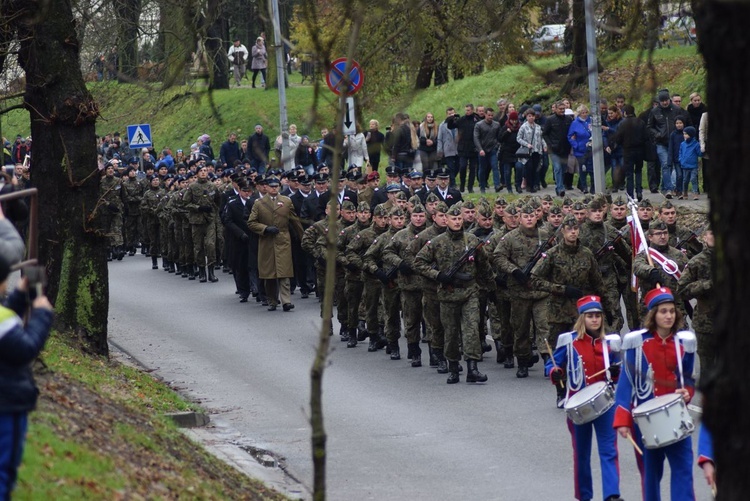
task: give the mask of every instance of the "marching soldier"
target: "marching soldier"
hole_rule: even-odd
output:
[[[448,384],[459,383],[459,363],[461,358],[460,343],[462,343],[464,357],[467,363],[466,382],[487,382],[487,376],[478,371],[477,361],[481,360],[482,354],[478,331],[479,313],[478,282],[493,280],[493,274],[488,257],[482,247],[477,245],[483,242],[475,236],[464,231],[460,205],[456,204],[447,209],[447,230],[426,243],[418,253],[415,259],[415,269],[424,276],[440,283],[437,293],[440,304],[440,314],[445,333],[445,356],[448,361],[449,371]],[[457,264],[461,264],[455,273],[450,272]],[[476,250],[465,259],[464,258],[471,249]]]
[[[627,218],[628,214],[627,200],[621,195],[614,198],[611,205],[609,221],[615,229],[624,233],[623,238],[631,248],[631,253],[625,261],[622,268],[617,267],[617,279],[619,292],[625,305],[627,323],[631,330],[640,324],[640,320],[637,295],[631,286],[632,266],[632,239],[630,230],[625,226],[628,226]]]
[[[149,244],[148,248],[152,263],[152,269],[158,269],[158,259],[161,247],[160,242],[159,222],[157,208],[162,195],[161,183],[157,176],[152,176],[149,190],[144,193],[141,204],[141,210],[144,220],[144,225],[148,236]]]
[[[195,263],[198,267],[199,280],[204,283],[208,280],[212,282],[219,281],[214,275],[214,265],[216,261],[216,241],[214,215],[220,203],[220,192],[208,179],[208,169],[204,166],[197,171],[197,180],[190,185],[183,198],[185,205],[189,212],[189,218],[194,247],[193,252]]]
[[[122,213],[123,209],[123,204],[121,192],[122,187],[120,179],[114,176],[115,168],[112,163],[108,163],[105,169],[105,176],[101,179],[100,186],[100,202],[98,206],[103,230],[108,239],[109,244],[108,253],[108,261],[114,259],[121,260],[124,256],[122,229],[123,217]]]
[[[687,228],[677,224],[677,210],[670,200],[666,200],[659,208],[658,215],[659,219],[666,224],[669,232],[669,245],[676,248],[686,251],[688,259],[692,258],[702,250],[702,246],[698,239],[696,234]]]
[[[144,190],[142,185],[136,177],[136,171],[132,166],[128,166],[125,171],[127,176],[122,183],[122,193],[124,205],[126,210],[125,215],[125,223],[124,227],[125,233],[125,248],[130,256],[134,256],[136,251],[136,247],[139,241],[139,236],[138,227],[140,216],[140,204]]]
[[[337,241],[338,254],[336,259],[346,270],[345,278],[346,282],[344,294],[348,297],[346,323],[348,327],[347,348],[356,347],[358,341],[366,338],[358,339],[357,327],[360,321],[359,312],[359,307],[362,297],[364,285],[360,268],[348,260],[346,255],[348,246],[358,234],[370,226],[371,213],[369,204],[364,201],[359,201],[356,211],[356,222],[340,231]]]
[[[478,331],[483,354],[492,350],[486,341],[487,331],[488,306],[490,302],[491,296],[494,300],[496,286],[494,282],[488,281],[479,284],[479,318]],[[480,203],[476,211],[475,222],[475,227],[469,231],[480,239],[488,242],[494,232],[493,227],[493,211],[488,205]]]

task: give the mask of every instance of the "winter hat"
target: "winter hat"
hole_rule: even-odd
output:
[[[683,133],[686,134],[691,138],[695,138],[696,134],[696,131],[695,127],[691,126],[689,126],[684,129]]]
[[[519,116],[517,111],[513,110],[508,115],[508,119],[511,120],[518,120]]]

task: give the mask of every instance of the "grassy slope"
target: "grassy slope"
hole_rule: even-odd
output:
[[[53,335],[42,357],[49,370],[45,369],[37,377],[41,392],[38,408],[31,416],[27,444],[14,499],[23,500],[142,499],[187,497],[194,499],[284,499],[283,497],[229,467],[186,438],[168,419],[161,417],[164,412],[189,410],[195,408],[165,385],[141,371],[99,358],[85,357]]]
[[[238,131],[241,138],[251,134],[255,123],[262,123],[272,139],[278,132],[278,100],[276,91],[244,87],[212,93],[215,109],[211,107],[207,94],[199,88],[171,90],[163,94],[136,86],[105,83],[92,84],[91,88],[101,105],[102,116],[97,127],[100,134],[115,131],[125,132],[125,125],[137,123],[151,123],[156,147],[187,148],[203,132],[212,135],[216,154],[219,145],[230,130]],[[557,96],[561,82],[546,83],[542,75],[568,63],[562,56],[535,60],[530,66],[521,65],[509,66],[424,91],[365,110],[364,123],[371,118],[379,119],[384,130],[394,112],[406,109],[414,118],[420,118],[430,110],[441,121],[447,106],[461,107],[467,103],[493,105],[499,97],[507,97],[518,106],[526,101],[547,103]],[[695,90],[701,91],[706,87],[701,58],[693,46],[659,50],[654,54],[657,73],[656,88],[666,87],[686,95]],[[628,50],[615,60],[605,61],[600,80],[601,96],[612,98],[618,92],[633,96],[637,110],[643,109],[653,92],[647,90],[645,77],[638,78],[635,86],[630,84],[636,65],[637,52]],[[299,86],[299,75],[295,74],[287,91],[289,121],[298,125],[301,134],[318,137],[320,123],[331,125],[333,94],[323,86],[317,109],[323,120],[309,126],[313,92],[312,86]],[[4,135],[9,138],[17,133],[28,134],[28,113],[17,111],[1,118]],[[587,89],[572,98],[578,102],[588,102]]]

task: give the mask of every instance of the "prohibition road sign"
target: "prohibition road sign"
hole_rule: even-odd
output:
[[[331,91],[338,95],[341,94],[340,84],[344,79],[347,63],[347,58],[339,58],[332,62],[326,77],[327,84]],[[364,74],[358,62],[352,60],[348,78],[349,84],[345,95],[352,95],[362,88],[364,80]]]

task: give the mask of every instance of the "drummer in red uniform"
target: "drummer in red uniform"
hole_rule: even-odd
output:
[[[579,316],[575,324],[573,332],[561,334],[552,358],[547,360],[545,367],[553,384],[558,385],[567,378],[567,395],[568,399],[585,388],[599,382],[612,383],[618,378],[620,366],[614,365],[619,359],[619,342],[616,346],[609,346],[605,334],[601,301],[598,296],[585,296],[577,301]],[[576,424],[569,418],[567,422],[572,439],[574,459],[575,498],[579,500],[591,500],[594,496],[590,462],[592,445],[592,430],[596,435],[602,473],[603,498],[607,501],[620,501],[618,456],[615,431],[612,427],[614,415],[614,405],[591,421],[584,424]]]
[[[674,297],[670,289],[663,287],[649,291],[644,299],[648,312],[643,323],[644,330],[627,334],[623,341],[625,376],[620,379],[616,392],[616,406],[614,426],[625,439],[631,433],[643,452],[643,458],[639,465],[643,479],[643,500],[648,501],[660,501],[660,483],[663,473],[665,456],[669,462],[671,473],[671,501],[693,501],[695,497],[693,486],[692,441],[689,435],[678,441],[662,447],[649,449],[644,447],[640,431],[634,423],[632,412],[634,408],[657,397],[677,393],[688,403],[695,392],[694,366],[694,355],[682,346],[677,338],[676,326],[681,325],[683,320],[681,312],[675,307]],[[679,345],[682,361],[682,375],[680,371],[675,343]]]

